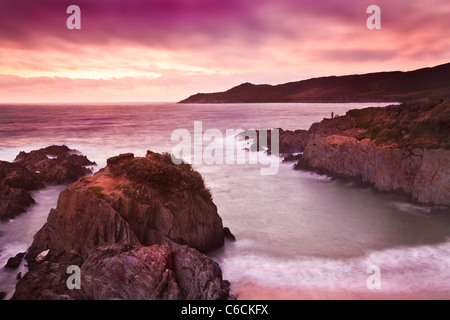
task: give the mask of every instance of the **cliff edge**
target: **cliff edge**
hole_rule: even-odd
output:
[[[337,177],[348,178],[373,185],[377,190],[402,193],[410,196],[413,201],[439,206],[450,206],[450,103],[441,101],[433,103],[404,104],[379,108],[370,108],[348,111],[346,115],[332,119],[325,119],[321,122],[313,124],[309,130],[310,135],[306,148],[294,168],[311,170]]]

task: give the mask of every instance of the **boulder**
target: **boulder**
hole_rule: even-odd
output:
[[[188,164],[174,165],[169,154],[152,153],[142,158],[129,155],[116,157],[108,161],[108,165],[93,176],[83,178],[78,182],[68,186],[59,196],[57,207],[51,210],[46,223],[36,234],[26,257],[29,264],[29,271],[17,284],[14,299],[229,299],[229,283],[223,280],[219,266],[199,251],[205,252],[222,246],[224,242],[224,233],[221,219],[201,176]],[[65,282],[67,278],[66,269],[71,263],[81,267],[81,290],[68,290]],[[48,252],[44,259],[37,259],[43,252]]]
[[[226,227],[222,230],[224,230],[224,234],[225,238],[226,238],[231,241],[236,241],[236,238],[228,227]]]
[[[21,151],[14,160],[15,163],[21,164],[26,167],[29,171],[36,174],[40,180],[47,184],[68,184],[77,181],[79,178],[91,173],[93,171],[85,166],[89,166],[96,165],[95,162],[90,161],[87,157],[80,154],[79,151],[71,149],[64,145],[60,146],[53,145],[42,149],[32,151],[28,153]]]
[[[21,213],[25,212],[27,208],[35,202],[30,193],[30,191],[44,187],[44,184],[32,173],[23,166],[19,164],[11,163],[3,161],[0,161],[0,220],[6,220],[14,217]]]
[[[29,191],[37,190],[45,187],[46,184],[65,184],[73,182],[86,175],[92,173],[91,169],[84,167],[90,165],[95,165],[95,162],[91,162],[84,156],[80,155],[78,151],[70,149],[66,146],[52,146],[42,149],[29,152],[31,153],[20,152],[13,163],[4,161],[0,161],[0,220],[5,220],[13,218],[19,214],[25,212],[29,206],[35,203]]]
[[[18,268],[22,260],[25,255],[25,252],[20,252],[22,253],[18,253],[16,256],[9,258],[5,266],[5,268],[11,269],[15,269]]]

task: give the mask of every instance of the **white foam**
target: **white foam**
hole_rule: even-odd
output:
[[[381,273],[381,288],[384,292],[397,293],[411,293],[423,290],[433,290],[446,291],[450,290],[450,241],[441,244],[412,247],[401,247],[369,252],[360,257],[347,259],[335,259],[301,256],[293,258],[282,258],[258,254],[236,255],[230,255],[219,262],[224,272],[224,277],[237,287],[250,283],[267,287],[308,288],[351,289],[367,289],[366,282],[369,276],[366,269],[371,265],[376,265],[380,267]]]
[[[303,178],[320,181],[328,181],[332,180],[332,177],[325,175],[320,174],[313,172],[301,170],[300,170],[296,172]]]

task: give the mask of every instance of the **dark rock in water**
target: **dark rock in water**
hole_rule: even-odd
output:
[[[35,203],[29,191],[36,190],[45,186],[38,178],[38,177],[23,166],[19,164],[0,161],[0,220],[4,220],[12,218],[21,213],[26,211],[29,206]]]
[[[25,212],[29,206],[35,203],[35,202],[30,193],[24,189],[12,188],[0,184],[0,220],[5,220],[13,218],[21,213]]]
[[[6,292],[0,292],[0,300],[3,300],[6,296]]]
[[[68,184],[76,181],[80,178],[93,172],[84,166],[95,165],[95,162],[88,160],[86,156],[79,155],[79,151],[71,149],[64,145],[62,146],[57,146],[53,145],[42,149],[32,151],[28,153],[22,152],[15,158],[14,162],[24,165],[29,171],[36,174],[40,180],[48,184]]]
[[[222,221],[201,176],[187,164],[175,165],[168,154],[151,153],[144,157],[134,158],[130,154],[112,158],[108,166],[92,176],[86,177],[71,185],[61,192],[56,209],[51,210],[46,223],[37,233],[26,257],[30,271],[17,284],[14,299],[229,299],[229,283],[223,280],[219,266],[200,252],[211,250],[223,245],[224,239]],[[69,264],[81,267],[81,290],[68,290],[66,284],[68,276],[65,272]]]
[[[231,233],[231,230],[227,227],[226,227],[223,229],[225,238],[227,238],[227,239],[232,241],[236,241],[236,240],[235,236]]]
[[[278,149],[279,154],[288,154],[300,152],[303,152],[308,142],[310,137],[310,133],[308,131],[299,129],[294,131],[289,130],[285,130],[278,128]],[[262,151],[267,150],[268,155],[272,153],[272,130],[246,130],[246,131],[238,135],[246,140],[252,139],[253,141],[248,151]],[[275,147],[275,140],[273,144]]]
[[[35,203],[29,191],[37,190],[45,187],[45,184],[64,184],[73,182],[77,180],[81,177],[91,173],[91,170],[84,167],[88,165],[95,165],[95,162],[91,162],[84,156],[79,155],[78,151],[70,149],[66,146],[52,146],[42,149],[29,152],[31,153],[20,152],[13,163],[4,161],[0,161],[0,220],[4,220],[13,218],[17,215],[26,211],[29,206]]]
[[[22,278],[22,272],[19,272],[16,277],[17,281],[18,280]]]
[[[18,253],[16,256],[9,258],[5,266],[5,268],[14,269],[18,268],[21,262],[23,257],[25,256],[25,252],[20,252],[22,253]]]
[[[293,155],[294,154],[290,154],[286,156],[285,156],[283,160],[283,162],[290,162],[299,161],[301,158],[301,154]]]
[[[0,161],[0,183],[7,186],[11,188],[22,189],[29,191],[36,190],[44,187],[44,185],[37,175],[31,172],[24,166],[16,163],[11,163],[4,161]]]

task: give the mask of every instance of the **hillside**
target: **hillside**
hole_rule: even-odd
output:
[[[450,100],[450,62],[439,66],[406,72],[395,71],[391,72],[383,72],[355,75],[323,77],[277,85],[256,85],[249,83],[245,83],[223,92],[211,93],[199,93],[179,102],[182,103],[251,103],[274,102],[378,102],[413,101],[444,98]]]

